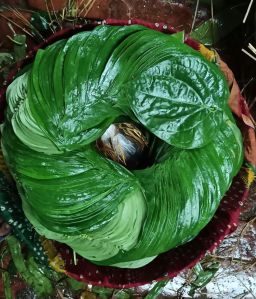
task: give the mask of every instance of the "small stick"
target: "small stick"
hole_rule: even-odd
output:
[[[215,39],[214,24],[214,11],[213,0],[211,0],[211,22],[212,36],[212,40],[213,44],[215,43]]]
[[[50,0],[51,5],[53,13],[55,17],[56,21],[62,30],[62,25],[59,21],[59,18],[58,18],[56,13],[55,10],[52,0]]]
[[[96,1],[97,0],[92,0],[90,6],[88,7],[85,17],[87,15],[92,8]]]
[[[214,19],[214,13],[213,0],[211,0],[211,16],[212,22]]]
[[[8,26],[12,32],[14,36],[15,34],[16,36],[16,33],[13,27],[10,22],[6,23],[8,24]]]
[[[44,38],[38,30],[26,19],[18,9],[10,9],[10,11],[14,13],[17,17],[18,18],[22,21],[24,25],[33,30],[34,30],[34,31],[40,38],[40,39],[44,40]]]
[[[20,46],[22,46],[22,43],[19,42],[14,39],[8,35],[5,36],[14,43]]]
[[[84,11],[85,9],[86,11],[84,15],[85,17],[92,8],[96,1],[97,0],[90,0],[85,4],[84,5],[83,9],[79,12],[78,16],[79,18]]]
[[[249,106],[249,110],[253,109],[252,108],[256,103],[256,97],[255,97],[251,104]],[[255,192],[256,194],[256,191]]]
[[[250,43],[249,42],[248,47],[256,56],[256,48]]]
[[[242,95],[244,91],[252,81],[256,80],[255,79],[253,76],[245,85],[242,89],[241,92]]]
[[[197,0],[196,7],[195,9],[193,21],[191,27],[191,31],[190,31],[191,33],[195,25],[197,15],[199,6],[199,0]]]
[[[256,61],[256,58],[247,51],[244,49],[242,49],[243,54],[244,53],[252,59]]]
[[[74,264],[76,267],[77,263],[77,258],[76,253],[73,249],[73,254]]]
[[[78,17],[80,17],[83,12],[86,11],[85,16],[88,12],[88,8],[91,4],[92,2],[93,4],[93,0],[90,0],[86,3],[84,3],[84,1],[81,2],[78,8],[79,11],[81,5],[83,4],[83,8],[81,10],[78,14]]]
[[[34,36],[24,28],[9,18],[4,15],[0,13],[0,17],[4,18],[5,19],[12,24],[19,28],[28,35],[32,37],[33,39],[34,37]]]
[[[248,8],[244,17],[243,22],[244,24],[246,21],[252,6],[254,0],[251,0],[249,4]]]
[[[52,32],[55,33],[56,32],[54,28],[55,27],[52,27],[53,20],[51,14],[47,1],[48,0],[45,0],[45,3],[46,7],[50,22],[49,25]]]

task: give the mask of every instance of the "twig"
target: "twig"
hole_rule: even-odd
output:
[[[256,103],[256,96],[253,101],[251,103],[248,108],[249,108],[250,111],[252,108]],[[256,189],[255,192],[256,194]]]
[[[242,89],[241,92],[242,95],[244,91],[252,81],[254,81],[256,78],[252,77],[245,85]]]
[[[256,261],[254,262],[250,265],[248,265],[248,267],[243,270],[248,271],[256,266]]]
[[[86,16],[93,6],[95,4],[96,0],[90,0],[85,4],[84,5],[83,9],[79,12],[78,17],[80,17],[82,13],[86,10],[85,14],[84,15]]]
[[[251,289],[250,289],[244,284],[242,280],[237,277],[237,278],[239,281],[247,290],[253,297],[255,299],[256,299],[256,298]]]
[[[73,256],[74,264],[76,267],[77,263],[77,258],[76,253],[73,249]]]
[[[60,299],[65,299],[65,298],[60,290],[58,288],[56,289],[57,291],[57,295],[58,295]]]
[[[248,47],[253,53],[254,54],[256,55],[256,50],[254,46],[250,43],[249,42]]]
[[[93,0],[89,0],[85,5],[84,1],[85,0],[81,1],[80,5],[79,5],[78,9],[80,9],[80,7],[83,3],[83,8],[81,10],[78,15],[79,18],[81,15],[88,6],[88,2],[89,3]]]
[[[58,18],[56,13],[55,10],[53,3],[53,1],[51,0],[50,1],[53,13],[55,17],[56,21],[61,29],[62,29],[62,25],[59,21],[59,18]]]
[[[14,39],[8,35],[6,37],[14,43],[20,46],[22,46],[22,43],[19,42]]]
[[[211,0],[211,19],[214,20],[214,13],[213,0]]]
[[[242,52],[246,54],[248,56],[255,61],[256,61],[256,58],[247,51],[244,49],[242,49]]]
[[[82,0],[81,2],[80,0],[77,6],[77,11],[81,8],[82,4],[84,6],[85,5],[84,2],[86,0]],[[69,0],[69,1],[70,1],[71,0]]]
[[[209,256],[213,258],[213,259],[222,260],[228,260],[232,262],[247,264],[251,262],[250,260],[243,260],[238,258],[234,258],[231,256],[227,256],[211,255],[207,255]]]
[[[9,27],[13,34],[14,35],[16,35],[16,33],[12,25],[10,25],[12,24],[8,22],[8,27]]]
[[[0,17],[4,18],[5,19],[9,22],[11,23],[22,30],[24,32],[31,37],[34,38],[34,36],[24,28],[9,18],[0,13]]]
[[[89,6],[85,15],[85,17],[92,8],[96,1],[97,0],[92,0],[90,6]]]
[[[40,38],[40,39],[44,40],[44,38],[38,30],[25,18],[19,10],[14,8],[15,9],[10,9],[10,11],[14,13],[17,17],[19,19],[23,22],[23,24],[33,30]]]
[[[248,290],[247,292],[240,294],[236,295],[238,296],[233,297],[233,299],[242,299],[249,294]]]
[[[255,217],[250,220],[250,221],[246,223],[241,232],[239,237],[243,237],[247,230],[249,226],[249,225],[253,224],[256,220],[256,217]]]
[[[48,3],[47,0],[45,0],[45,3],[47,11],[49,17],[50,23],[49,23],[51,31],[54,33],[55,33],[54,27],[52,27],[53,21],[50,10],[49,9]]]
[[[200,0],[197,0],[196,6],[194,14],[193,21],[191,27],[191,31],[190,31],[191,33],[195,25],[197,15],[198,11],[199,5]]]
[[[243,23],[245,23],[249,14],[250,10],[254,0],[251,0],[250,2],[247,10],[243,20]]]
[[[214,24],[214,13],[213,0],[211,0],[211,23],[212,35],[212,39],[214,45],[215,43],[215,39]]]
[[[245,224],[237,238],[237,243],[236,241],[237,246],[239,249],[239,253],[241,252],[240,248],[241,242],[240,242],[242,237],[244,236],[249,226],[250,225],[254,223],[256,219],[256,217],[253,218]]]

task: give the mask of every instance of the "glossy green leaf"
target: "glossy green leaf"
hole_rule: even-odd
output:
[[[213,137],[222,122],[223,116],[223,108],[226,104],[228,98],[228,94],[225,81],[214,68],[209,66],[208,63],[199,62],[201,58],[194,56],[177,54],[167,60],[157,64],[141,75],[132,85],[130,93],[131,105],[133,111],[142,124],[149,128],[157,136],[161,139],[170,144],[182,148],[194,148],[206,145]]]
[[[16,61],[19,61],[25,58],[26,52],[26,35],[15,34],[13,38],[14,42],[14,57]]]
[[[223,8],[219,13],[215,14],[213,20],[212,18],[204,22],[199,26],[193,30],[193,31],[190,35],[192,38],[197,40],[205,45],[212,46],[227,36],[241,24],[244,16],[244,11],[240,5],[234,5],[234,7]]]
[[[6,161],[16,181],[25,214],[39,234],[66,244],[79,254],[97,264],[134,268],[140,267],[148,263],[161,253],[193,239],[213,216],[221,200],[241,166],[243,155],[241,136],[227,105],[229,92],[225,79],[215,64],[209,62],[197,52],[184,44],[181,39],[139,26],[99,26],[95,30],[79,33],[66,40],[61,40],[38,52],[30,69],[15,80],[9,87],[7,93],[8,107],[3,132],[2,146]],[[145,169],[130,171],[121,165],[102,156],[97,150],[95,142],[114,121],[130,118],[151,133],[149,148],[151,164]]]
[[[39,41],[43,40],[43,37],[47,38],[48,37],[55,31],[55,32],[60,29],[58,24],[56,23],[58,22],[52,22],[50,18],[51,17],[48,12],[40,11],[35,11],[37,12],[32,12],[30,20],[31,28],[34,35]]]
[[[194,271],[196,275],[196,279],[191,283],[191,289],[190,287],[189,295],[193,297],[195,294],[196,290],[200,289],[207,285],[212,279],[215,275],[218,270],[220,265],[219,262],[215,262],[217,263],[213,263],[207,266],[207,268],[203,269],[201,265],[199,264],[196,265],[193,270]]]
[[[158,281],[150,291],[145,298],[146,299],[152,299],[157,298],[158,295],[160,295],[160,293],[165,286],[167,285],[170,280],[169,279],[165,279],[165,280]]]
[[[172,147],[167,148],[166,160],[154,165],[148,169],[135,171],[135,174],[145,191],[145,195],[147,208],[147,212],[140,239],[136,246],[129,252],[122,253],[110,260],[105,263],[114,263],[119,260],[124,262],[115,264],[120,267],[132,267],[134,260],[148,256],[154,257],[157,253],[164,252],[167,250],[194,238],[198,233],[209,221],[216,210],[221,199],[230,185],[231,179],[240,168],[242,159],[241,135],[239,131],[230,120],[226,119],[226,122],[218,133],[213,142],[203,148],[191,150],[177,150]],[[151,236],[158,236],[154,238]]]

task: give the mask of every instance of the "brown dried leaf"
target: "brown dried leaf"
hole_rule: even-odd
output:
[[[242,113],[241,118],[242,116],[242,119],[245,124],[253,129],[255,129],[255,123],[252,117],[250,117]]]
[[[231,109],[233,113],[237,115],[238,117],[242,117],[242,113],[240,105],[240,100],[241,94],[240,89],[235,78],[233,73],[226,63],[219,58],[221,57],[218,57],[218,63],[221,70],[224,74],[227,80],[229,88],[230,88],[230,97],[228,102]]]
[[[256,139],[255,126],[255,122],[253,118],[250,114],[246,103],[241,95],[240,89],[235,78],[233,73],[230,69],[227,64],[218,57],[218,63],[220,68],[224,74],[227,80],[230,90],[229,105],[233,113],[237,116],[242,119],[242,120],[245,125],[242,126],[242,131],[244,139],[244,143],[245,155],[246,160],[253,165],[256,166]]]
[[[253,128],[249,127],[244,127],[243,133],[245,149],[245,156],[246,160],[252,164],[252,165],[256,166],[256,136],[255,131]]]

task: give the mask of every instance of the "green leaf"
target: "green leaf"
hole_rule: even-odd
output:
[[[83,32],[57,42],[38,52],[31,68],[17,78],[9,87],[7,92],[8,110],[2,134],[2,144],[5,159],[16,181],[25,214],[40,235],[66,244],[83,257],[99,265],[134,268],[142,267],[161,253],[191,240],[206,226],[213,216],[221,200],[241,166],[243,155],[241,134],[234,121],[227,105],[229,93],[226,81],[216,65],[207,61],[201,54],[185,45],[179,38],[138,26],[98,26],[95,30]],[[151,132],[150,140],[155,140],[149,147],[151,163],[144,169],[131,171],[101,155],[94,143],[113,122],[130,117],[144,129]]]
[[[85,289],[85,283],[81,282],[71,278],[67,278],[67,282],[68,284],[71,288],[71,289],[76,291]]]
[[[152,289],[153,290],[150,290],[149,294],[144,298],[146,299],[153,299],[157,298],[157,297],[161,292],[164,287],[168,284],[170,280],[168,279],[164,279],[166,280],[162,280],[156,283]]]
[[[11,299],[13,298],[12,293],[10,277],[9,273],[7,271],[3,271],[5,272],[2,272],[2,276],[3,282],[4,291],[5,299]]]
[[[112,298],[113,299],[127,299],[132,298],[131,294],[130,294],[125,290],[117,290],[115,291],[114,292]]]
[[[158,254],[164,252],[169,248],[173,248],[194,238],[209,221],[213,216],[219,204],[230,184],[231,179],[240,168],[243,158],[243,151],[241,143],[241,133],[229,119],[225,118],[226,123],[224,123],[212,142],[203,148],[191,150],[178,150],[173,147],[166,148],[166,160],[154,165],[150,168],[134,171],[135,176],[138,178],[145,191],[145,195],[147,208],[147,212],[141,236],[136,246],[128,252],[122,253],[111,259],[103,262],[105,265],[113,263],[117,266],[122,267],[132,266],[133,264],[127,262],[141,259],[146,256],[153,257]],[[158,236],[154,238],[151,236]]]
[[[44,264],[48,264],[48,260],[41,245],[40,237],[35,231],[31,224],[26,218],[24,214],[20,200],[17,195],[13,192],[14,187],[5,177],[1,171],[0,173],[0,204],[1,216],[12,228],[12,233],[21,243],[26,245],[28,249],[32,251],[35,257],[39,262]]]
[[[26,54],[26,35],[15,34],[13,38],[15,42],[14,43],[14,57],[16,61],[19,61],[25,58]]]
[[[189,293],[189,295],[193,297],[196,291],[197,290],[202,288],[206,286],[212,279],[215,275],[216,273],[219,269],[220,264],[217,261],[216,263],[212,263],[212,264],[207,266],[207,268],[203,269],[201,265],[199,264],[196,265],[193,270],[195,273],[197,277],[196,278],[192,283],[191,286]]]
[[[36,293],[38,294],[39,298],[45,298],[45,296],[53,294],[53,288],[51,283],[48,278],[41,273],[32,257],[27,261],[25,261],[21,251],[20,245],[16,238],[12,236],[8,236],[7,239],[8,245],[15,265],[18,271],[21,276],[29,286],[33,288]]]
[[[183,43],[184,43],[185,37],[185,32],[184,31],[180,31],[172,35],[172,37],[177,39],[179,41]]]
[[[98,298],[109,298],[113,293],[114,289],[110,288],[106,288],[97,286],[93,286],[92,288],[92,292],[96,294],[98,294],[96,295],[100,297]]]
[[[216,67],[198,57],[189,53],[185,56],[182,54],[175,53],[172,58],[171,53],[169,59],[157,64],[141,75],[136,81],[131,83],[131,87],[129,93],[131,108],[141,123],[162,140],[172,145],[182,148],[192,148],[201,147],[209,143],[222,123],[223,115],[223,109],[226,104],[229,95],[226,82],[222,74],[218,71]]]
[[[5,65],[13,62],[13,56],[9,53],[0,53],[0,64],[1,68]]]
[[[56,32],[59,28],[59,27],[56,23],[52,22],[49,16],[48,12],[38,11],[36,12],[32,12],[30,20],[31,26],[32,31],[36,37],[40,40],[42,40],[42,37],[49,37],[54,31]]]
[[[190,34],[191,38],[198,40],[201,43],[205,45],[211,46],[215,44],[222,39],[223,39],[229,34],[238,26],[241,24],[244,16],[244,12],[240,9],[240,5],[239,8],[231,7],[226,8],[216,15],[214,15],[214,19],[210,19],[206,21],[198,27]]]

